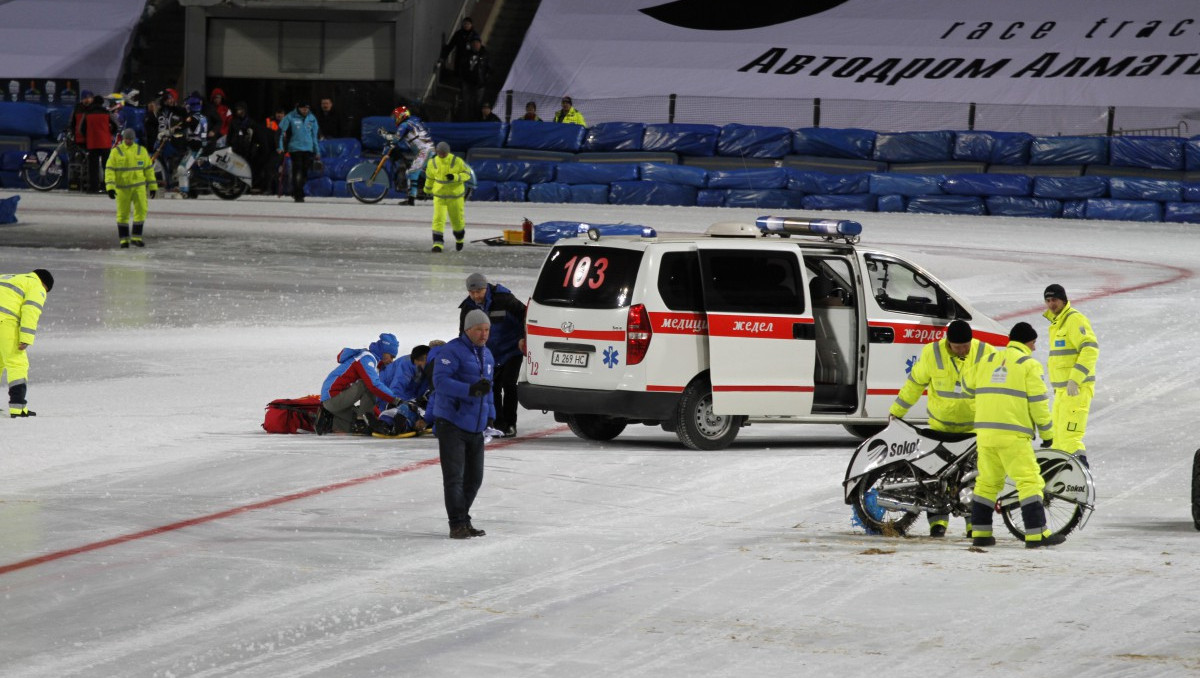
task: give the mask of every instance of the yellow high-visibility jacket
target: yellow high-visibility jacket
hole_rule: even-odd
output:
[[[959,433],[971,432],[974,428],[975,412],[975,382],[976,368],[985,357],[996,351],[991,345],[973,338],[966,358],[958,358],[950,350],[945,338],[925,345],[917,361],[913,364],[908,378],[888,412],[902,418],[920,399],[922,392],[926,392],[931,427],[936,430]]]
[[[1065,388],[1068,381],[1075,381],[1078,385],[1096,381],[1096,365],[1099,353],[1098,340],[1087,318],[1067,302],[1057,317],[1048,310],[1042,314],[1051,322],[1049,329],[1050,340],[1048,361],[1047,365],[1052,388]]]
[[[448,199],[461,198],[465,196],[464,183],[470,175],[470,171],[462,160],[451,153],[444,158],[434,155],[425,166],[426,179],[424,188],[426,193],[437,198]],[[447,174],[452,178],[447,180]]]
[[[106,164],[105,174],[106,190],[128,190],[145,186],[150,191],[157,191],[158,187],[149,155],[144,147],[137,143],[127,146],[122,142],[112,149]]]
[[[583,115],[576,109],[572,107],[565,113],[560,110],[555,113],[554,120],[556,122],[581,125],[586,127],[586,122]]]
[[[0,319],[15,319],[19,324],[18,342],[31,345],[35,342],[37,326],[46,300],[46,290],[40,278],[33,272],[21,274],[0,274]]]
[[[1032,439],[1037,431],[1045,438],[1052,429],[1048,390],[1043,378],[1043,368],[1025,344],[1011,341],[1005,350],[993,352],[978,364],[975,377],[975,429],[977,440],[981,445],[1016,434]]]

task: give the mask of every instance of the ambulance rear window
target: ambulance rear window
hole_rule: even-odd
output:
[[[555,247],[543,266],[533,294],[533,300],[541,305],[601,309],[628,307],[642,258],[642,251],[613,248],[568,245]]]

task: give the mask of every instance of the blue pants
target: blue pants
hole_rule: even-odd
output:
[[[435,434],[439,442],[439,454],[443,478],[444,500],[450,528],[468,525],[471,521],[469,511],[482,484],[484,469],[484,440],[482,432],[471,432],[461,429],[447,420],[438,418],[435,427]]]

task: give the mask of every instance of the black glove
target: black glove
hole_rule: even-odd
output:
[[[1040,445],[1043,449],[1052,447],[1053,443],[1053,439],[1043,439]]]
[[[157,191],[155,190],[150,190],[148,196],[149,194],[149,198],[153,199],[156,198]]]
[[[423,395],[415,400],[415,403],[417,407],[423,410],[426,409],[428,400],[426,396]]]
[[[116,191],[114,190],[108,190],[107,193],[111,200],[116,198]]]
[[[448,182],[452,182],[455,181],[455,174],[453,173],[447,173],[445,176],[445,180]]]
[[[470,396],[483,396],[491,390],[491,382],[487,379],[482,378],[471,385],[468,392]]]

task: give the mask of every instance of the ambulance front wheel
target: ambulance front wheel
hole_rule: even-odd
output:
[[[736,438],[743,418],[733,415],[716,415],[713,411],[713,400],[711,384],[707,379],[696,379],[684,391],[679,404],[676,429],[677,436],[684,445],[694,450],[716,450],[725,448]]]
[[[567,415],[566,421],[571,431],[581,439],[597,441],[608,441],[614,439],[625,429],[627,424],[626,420],[599,415],[581,414]]]

